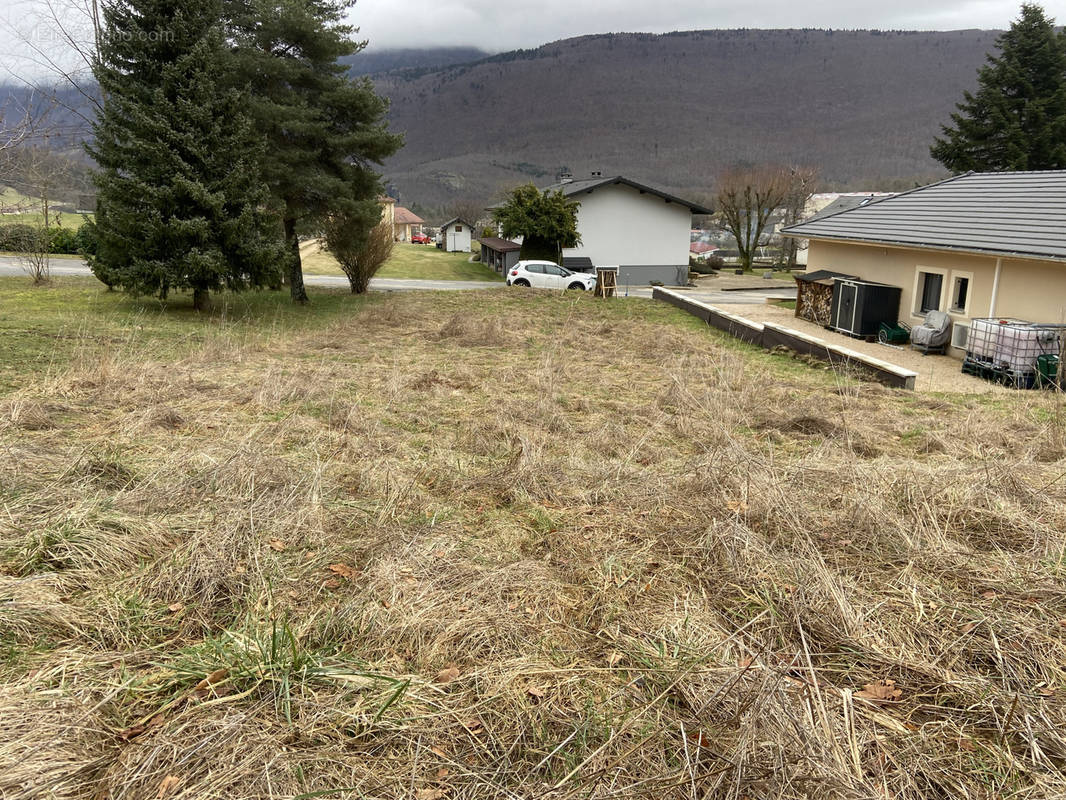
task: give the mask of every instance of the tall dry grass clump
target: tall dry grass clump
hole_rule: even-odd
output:
[[[209,336],[175,363],[158,363],[137,343],[0,399],[0,731],[0,796],[7,798],[250,797],[501,798],[1048,798],[1066,795],[1066,585],[1066,434],[1060,401],[1052,395],[926,396],[890,391],[745,348],[655,306],[549,294],[518,297],[503,291],[450,296],[397,295],[327,329],[226,343]]]

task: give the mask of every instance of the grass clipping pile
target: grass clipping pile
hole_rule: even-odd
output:
[[[726,341],[671,309],[545,294],[491,292],[430,298],[410,295],[371,300],[348,321],[295,334],[234,337],[220,325],[178,363],[160,364],[134,340],[80,357],[83,366],[0,398],[0,676],[0,797],[23,798],[705,798],[1045,798],[1066,796],[1066,647],[1064,425],[1057,398],[1033,392],[994,398],[930,398],[852,382]]]

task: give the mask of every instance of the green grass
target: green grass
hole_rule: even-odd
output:
[[[12,225],[16,224],[39,225],[43,222],[43,215],[39,210],[41,206],[41,199],[24,195],[9,187],[3,187],[0,191],[0,206],[7,207],[17,207],[25,213],[0,216],[0,225]],[[83,215],[67,211],[57,211],[53,204],[49,217],[50,225],[64,228],[75,229],[80,228],[83,223]]]
[[[440,280],[502,281],[501,277],[481,264],[469,262],[470,253],[450,253],[439,250],[432,246],[396,243],[392,257],[376,276],[382,278]],[[305,248],[303,257],[304,273],[315,275],[344,275],[334,258],[328,253],[312,248]]]
[[[84,222],[83,215],[69,212],[61,212],[57,213],[53,210],[49,214],[49,225],[53,228],[62,228],[76,230],[80,228]],[[26,225],[39,226],[43,225],[43,214],[38,212],[26,212],[16,215],[6,215],[0,216],[0,225]]]
[[[381,299],[376,295],[354,297],[346,290],[308,287],[311,305],[298,307],[290,301],[287,290],[216,295],[212,313],[200,315],[192,309],[190,293],[173,293],[166,304],[152,298],[133,298],[120,292],[109,292],[94,278],[60,276],[44,287],[35,287],[24,277],[0,277],[0,339],[3,343],[3,357],[0,361],[0,391],[16,387],[26,374],[42,375],[64,367],[78,357],[79,345],[107,344],[117,349],[150,349],[159,357],[180,357],[194,347],[202,346],[207,336],[222,333],[240,336],[262,330],[294,330],[329,324]]]

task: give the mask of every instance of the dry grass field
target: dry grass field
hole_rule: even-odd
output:
[[[958,397],[897,392],[743,346],[660,304],[509,290],[352,297],[316,292],[311,309],[292,310],[267,295],[238,300],[208,318],[106,295],[89,282],[69,281],[31,296],[12,280],[0,282],[0,346],[9,346],[0,399],[0,798],[354,798],[436,800],[499,798],[894,798],[1049,798],[1066,796],[1066,430],[1060,397],[1038,392]]]

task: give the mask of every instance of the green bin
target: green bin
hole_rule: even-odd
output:
[[[1057,354],[1042,354],[1037,357],[1036,362],[1036,380],[1037,386],[1043,387],[1048,386],[1057,386],[1057,376],[1060,358]]]

